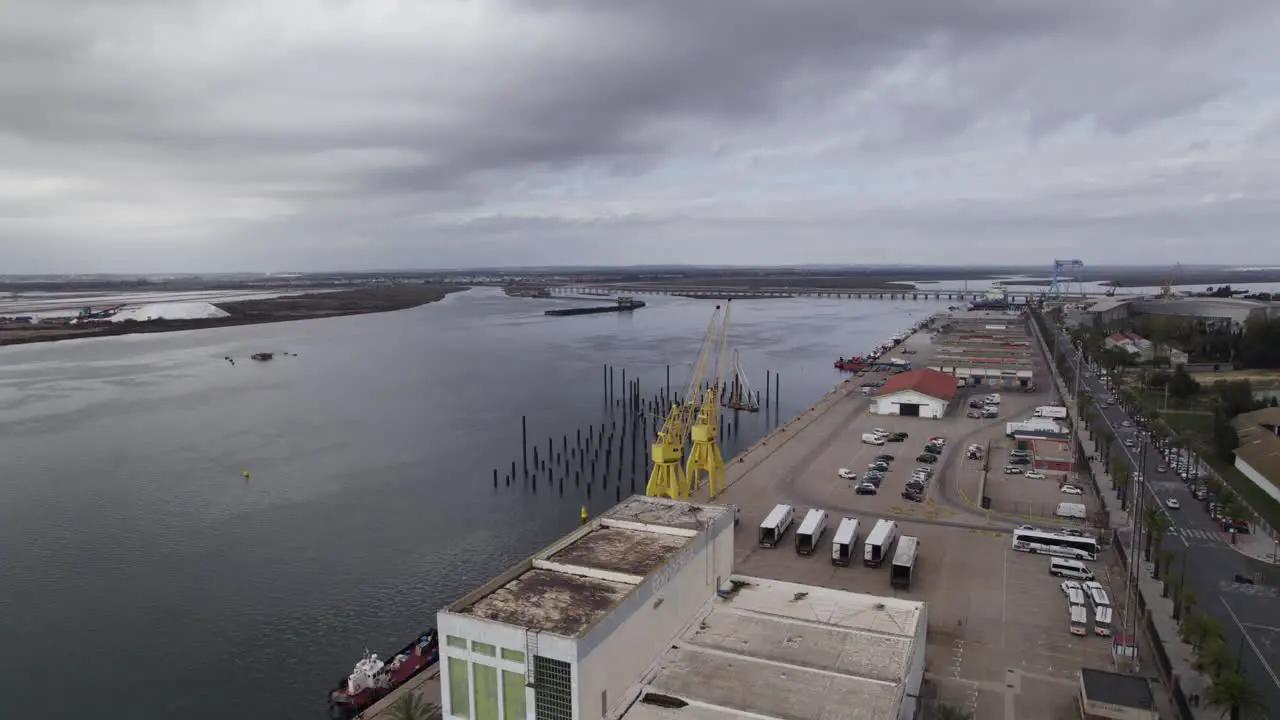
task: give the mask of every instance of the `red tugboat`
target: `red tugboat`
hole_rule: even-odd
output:
[[[846,358],[842,357],[834,363],[835,369],[850,372],[854,372],[866,370],[869,365],[869,359],[861,356]]]
[[[340,680],[337,686],[329,693],[329,705],[330,717],[334,720],[350,720],[374,704],[392,691],[439,661],[438,634],[432,629],[421,634],[418,638],[402,649],[388,662],[383,662],[378,656],[367,651],[348,676]]]

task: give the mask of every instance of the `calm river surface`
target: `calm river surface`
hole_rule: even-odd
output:
[[[507,298],[495,289],[476,289],[421,308],[380,315],[0,348],[0,696],[5,718],[320,719],[326,692],[367,647],[386,655],[432,624],[436,609],[576,525],[583,488],[492,489],[492,471],[520,458],[520,416],[528,414],[531,444],[606,420],[601,367],[608,363],[640,379],[646,397],[660,388],[669,362],[673,386],[683,384],[715,303],[658,297],[636,314],[548,318],[541,311],[566,302]],[[784,421],[816,400],[841,379],[830,365],[838,355],[861,352],[943,305],[925,302],[794,299],[734,302],[732,339],[755,386],[763,391],[765,369],[782,374],[780,418]],[[763,414],[743,416],[726,456],[765,433],[773,422]],[[259,350],[297,353],[260,364],[246,358]],[[596,512],[614,501],[616,482],[589,503]]]

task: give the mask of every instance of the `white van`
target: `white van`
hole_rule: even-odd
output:
[[[1082,637],[1088,634],[1088,615],[1086,610],[1083,606],[1071,605],[1069,609],[1069,625],[1071,634]]]
[[[880,446],[885,444],[885,440],[884,437],[873,433],[864,433],[861,438],[863,443],[867,444]]]
[[[778,504],[769,514],[761,524],[759,530],[759,546],[765,548],[774,548],[781,541],[794,518],[794,507],[784,504]]]
[[[1050,560],[1050,574],[1055,576],[1080,580],[1090,581],[1094,580],[1094,573],[1081,562],[1076,560],[1055,557]]]

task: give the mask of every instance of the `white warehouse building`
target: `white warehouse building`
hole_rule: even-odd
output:
[[[593,521],[512,568],[438,614],[441,657],[442,712],[445,718],[473,720],[601,720],[625,698],[627,691],[728,579],[732,567],[734,508],[633,496]]]
[[[634,496],[440,612],[442,712],[450,720],[764,720],[819,716],[832,720],[906,720],[915,717],[923,674],[927,612],[925,603],[733,575],[734,508]]]
[[[870,413],[880,415],[893,415],[941,419],[958,392],[956,377],[928,368],[904,372],[890,378],[878,391],[870,406]]]

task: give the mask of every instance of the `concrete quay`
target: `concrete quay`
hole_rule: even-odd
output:
[[[943,419],[869,415],[869,400],[861,391],[862,378],[852,378],[735,459],[727,466],[725,491],[711,502],[737,504],[742,519],[735,536],[735,570],[747,574],[864,593],[925,601],[930,604],[925,676],[930,680],[925,705],[955,705],[982,719],[1051,720],[1069,716],[1076,710],[1080,667],[1111,668],[1110,639],[1093,635],[1078,638],[1069,633],[1067,607],[1058,579],[1049,575],[1047,558],[1012,550],[1009,532],[1024,516],[985,512],[971,504],[979,492],[980,469],[963,459],[965,445],[980,438],[1002,438],[1007,416],[997,422],[964,417],[968,398],[987,389],[962,390]],[[862,539],[878,517],[897,520],[901,534],[920,537],[920,554],[909,590],[891,588],[886,567],[834,567],[827,552],[801,557],[785,542],[775,550],[758,547],[757,530],[760,521],[778,502],[796,506],[798,518],[811,507],[828,510],[832,529],[841,516],[858,517]],[[949,441],[923,504],[899,498],[916,457],[930,436],[945,436]],[[873,457],[888,453],[896,458],[877,495],[860,497],[836,472],[844,466],[860,474]],[[1028,508],[1061,500],[1057,482],[1010,479],[999,479],[1007,496],[1026,498]],[[1105,552],[1093,568],[1120,608],[1124,571],[1111,552]],[[1047,399],[1047,389],[1036,393],[1008,393],[1001,413],[1024,413]],[[926,366],[935,348],[926,333],[918,333],[905,342],[915,365]],[[862,444],[861,434],[877,427],[909,434],[907,441],[877,446]],[[695,500],[707,501],[705,487],[695,493]],[[1078,498],[1097,506],[1097,497]]]

